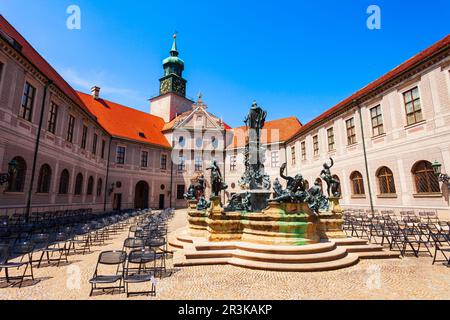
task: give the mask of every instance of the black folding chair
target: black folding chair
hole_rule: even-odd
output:
[[[24,279],[29,277],[34,280],[32,261],[33,244],[29,242],[25,242],[21,243],[16,243],[11,251],[9,244],[0,244],[0,271],[5,268],[5,278],[8,284],[13,280],[19,280],[19,288],[21,288],[23,283]],[[15,276],[11,276],[9,273],[9,269],[20,269],[21,267],[24,270],[22,274]],[[24,256],[28,261],[23,261]],[[27,274],[28,269],[30,269],[30,273]],[[20,257],[20,261],[16,261]]]
[[[130,252],[128,256],[127,266],[125,270],[124,280],[127,296],[128,297],[131,295],[141,295],[143,294],[152,296],[156,296],[156,281],[154,277],[156,269],[156,262],[158,259],[158,255],[154,250],[150,249],[142,249],[136,250]],[[129,284],[142,284],[147,283],[151,284],[150,291],[129,292]],[[152,267],[147,265],[152,264]]]
[[[449,233],[442,229],[434,229],[430,228],[430,234],[433,241],[435,249],[433,261],[433,266],[437,262],[443,262],[448,267],[450,267],[450,240]],[[444,258],[445,259],[438,259],[438,255],[439,251]]]
[[[93,277],[89,280],[91,287],[90,296],[92,296],[94,290],[102,290],[103,292],[106,290],[113,289],[112,293],[114,294],[115,289],[119,289],[119,294],[123,288],[125,289],[122,283],[125,264],[127,253],[123,251],[107,251],[100,253],[96,267]],[[102,266],[111,268],[115,267],[115,272],[108,270],[107,274],[100,270]],[[105,287],[102,285],[110,285],[112,286]],[[119,285],[114,286],[117,282],[119,282]],[[101,287],[97,286],[101,285]]]
[[[67,264],[68,262],[67,246],[68,240],[68,235],[62,232],[58,232],[55,236],[54,242],[47,245],[47,247],[42,250],[41,256],[39,260],[38,268],[39,268],[44,257],[46,254],[46,260],[49,266],[50,264],[55,261],[58,268],[64,256],[64,258]],[[57,257],[53,258],[56,253]]]
[[[42,258],[41,256],[41,258],[37,260],[33,260],[34,255],[37,253],[42,252],[43,254],[43,250],[47,248],[49,244],[49,234],[39,233],[41,234],[36,234],[31,237],[31,241],[33,244],[32,263],[37,263],[37,266],[39,269]]]

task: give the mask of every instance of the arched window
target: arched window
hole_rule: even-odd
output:
[[[15,169],[12,173],[9,179],[8,188],[8,192],[23,192],[24,187],[27,168],[25,160],[21,157],[16,157],[12,160],[16,162],[16,167]]]
[[[59,187],[59,194],[63,195],[68,194],[69,184],[69,180],[70,176],[68,170],[66,169],[61,172]]]
[[[350,178],[352,186],[352,189],[353,195],[365,195],[364,182],[363,177],[361,173],[357,171],[356,171],[351,174]]]
[[[83,190],[83,176],[80,172],[76,177],[75,185],[75,189],[74,194],[77,195],[81,195]]]
[[[183,147],[185,146],[186,142],[185,138],[184,136],[180,136],[178,141],[180,146]]]
[[[439,193],[440,191],[439,181],[435,174],[433,170],[430,162],[426,161],[421,161],[416,163],[412,169],[412,173],[414,177],[416,188],[417,193]]]
[[[310,185],[308,181],[309,180],[305,180],[304,182],[304,186],[305,190],[309,191],[308,190],[310,189]]]
[[[392,171],[389,168],[385,167],[381,167],[377,172],[377,176],[380,193],[381,194],[396,194],[396,190],[394,178]]]
[[[99,178],[97,184],[97,196],[101,196],[102,194],[103,182],[101,178]]]
[[[47,164],[45,164],[41,166],[39,173],[37,189],[37,193],[49,193],[50,189],[51,178],[52,172],[50,166]]]
[[[88,180],[87,193],[87,195],[93,195],[94,181],[94,179],[91,175]]]
[[[218,140],[214,135],[211,139],[211,143],[213,148],[216,149],[218,148],[219,142]]]
[[[341,187],[340,178],[336,175],[334,175],[332,176],[334,180],[339,182],[338,190],[332,190],[333,194],[334,193],[338,192],[340,196],[341,194],[342,196],[342,191]]]

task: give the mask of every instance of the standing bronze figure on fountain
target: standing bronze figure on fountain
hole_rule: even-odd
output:
[[[324,163],[323,167],[324,169],[322,170],[320,175],[323,180],[327,183],[327,190],[328,196],[329,198],[336,197],[340,197],[339,186],[340,188],[340,181],[339,181],[334,178],[333,177],[331,173],[331,169],[334,165],[334,160],[330,157],[331,164]]]
[[[214,160],[211,165],[211,166],[206,169],[207,170],[211,170],[211,197],[218,197],[220,196],[220,192],[227,189],[228,188],[227,184],[224,183],[221,172],[216,160]]]

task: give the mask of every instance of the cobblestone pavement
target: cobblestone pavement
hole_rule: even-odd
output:
[[[354,267],[330,272],[308,273],[286,273],[250,270],[231,266],[201,266],[173,270],[173,274],[158,281],[157,297],[133,297],[133,299],[228,299],[237,300],[260,299],[425,299],[450,299],[450,269],[440,265],[431,266],[432,259],[428,257],[416,258],[408,257],[403,259],[391,260],[364,260]],[[27,282],[23,288],[1,288],[0,299],[69,299],[73,300],[88,299],[90,287],[88,281],[94,271],[98,253],[103,250],[120,249],[127,233],[123,232],[103,247],[96,247],[92,254],[71,256],[69,266],[47,267],[35,270],[37,283]],[[170,224],[169,233],[186,225],[186,211],[178,211]],[[105,295],[101,294],[91,299],[127,299],[125,294]],[[4,286],[0,281],[0,288]]]

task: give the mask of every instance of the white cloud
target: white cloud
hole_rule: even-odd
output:
[[[61,74],[65,80],[73,86],[77,87],[81,90],[85,90],[88,92],[95,85],[100,87],[103,93],[116,95],[123,96],[128,98],[137,99],[141,98],[139,94],[136,90],[125,88],[121,88],[109,85],[104,79],[107,77],[105,72],[97,72],[89,74],[87,78],[80,76],[78,72],[72,68],[65,68],[61,70]]]

